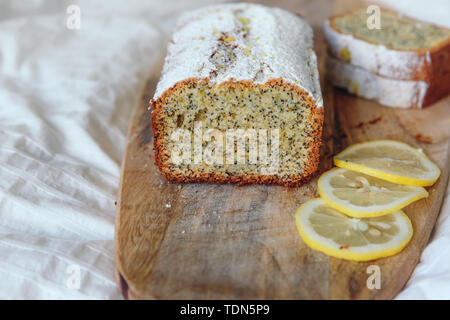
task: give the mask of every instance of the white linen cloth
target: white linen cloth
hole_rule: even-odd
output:
[[[0,4],[0,282],[0,299],[120,299],[121,295],[114,279],[113,254],[113,241],[115,206],[121,160],[123,155],[131,113],[147,77],[164,52],[170,29],[178,12],[212,1],[195,1],[155,0],[150,2],[133,0],[76,1],[42,0],[3,0]],[[436,231],[410,281],[398,298],[450,298],[450,204],[447,198],[438,222]],[[80,30],[70,30],[66,25],[68,4],[78,4],[81,10]]]

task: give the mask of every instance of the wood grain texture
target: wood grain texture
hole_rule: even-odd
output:
[[[317,196],[317,178],[299,188],[288,188],[273,186],[248,186],[201,184],[169,184],[160,174],[153,162],[152,134],[147,107],[161,72],[158,68],[151,77],[133,116],[123,163],[117,206],[115,238],[115,259],[118,281],[125,298],[137,299],[392,299],[405,284],[417,263],[435,224],[446,188],[448,178],[450,103],[450,96],[424,110],[397,110],[383,107],[373,102],[352,96],[327,84],[321,78],[325,107],[325,121],[319,173],[332,167],[332,156],[348,145],[358,142],[379,139],[394,139],[422,148],[442,170],[441,178],[428,190],[430,196],[407,207],[404,211],[411,218],[415,232],[411,242],[399,255],[370,262],[353,262],[332,258],[309,248],[303,243],[295,227],[294,214],[300,204]],[[315,27],[316,51],[319,57],[319,69],[322,76],[326,49],[320,23],[328,16],[363,4],[357,1],[281,1],[278,5],[302,14]],[[381,290],[369,290],[366,285],[368,265],[377,264],[381,270]]]

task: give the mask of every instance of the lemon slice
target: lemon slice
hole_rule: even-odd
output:
[[[364,173],[368,175],[372,176],[395,183],[406,185],[421,186],[430,186],[437,180],[440,174],[440,169],[432,162],[427,157],[422,151],[414,148],[404,143],[390,140],[380,140],[354,144],[335,156],[334,161],[336,166]]]
[[[298,209],[295,215],[297,228],[302,238],[308,246],[331,256],[350,260],[363,261],[367,261],[389,256],[393,255],[401,251],[408,243],[413,235],[413,231],[411,223],[408,217],[401,211],[397,211],[393,213],[379,217],[358,219],[349,217],[331,208],[330,208],[322,199],[318,198],[306,202]]]
[[[398,210],[417,200],[428,196],[428,192],[424,188],[416,186],[409,186],[396,184],[357,172],[341,168],[334,168],[322,174],[318,181],[318,190],[321,197],[327,205],[350,216],[358,218],[381,216]]]

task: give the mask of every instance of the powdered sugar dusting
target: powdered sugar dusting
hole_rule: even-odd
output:
[[[184,14],[180,19],[169,46],[161,78],[153,99],[160,97],[163,92],[178,82],[190,78],[209,78],[211,83],[219,83],[231,80],[249,80],[256,84],[263,84],[272,79],[282,78],[286,82],[301,87],[316,101],[316,107],[322,107],[322,100],[318,73],[316,56],[313,50],[313,31],[306,21],[287,11],[277,8],[273,8],[252,4],[240,3],[211,6]]]

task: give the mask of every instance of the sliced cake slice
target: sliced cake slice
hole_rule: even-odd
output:
[[[382,9],[380,19],[380,29],[369,29],[367,22],[369,16],[364,9],[333,17],[326,21],[324,27],[327,40],[329,53],[337,59],[328,59],[328,74],[335,85],[346,88],[353,93],[370,99],[374,99],[387,106],[394,107],[410,107],[421,108],[431,104],[450,93],[450,30],[403,16],[393,11]]]
[[[369,29],[367,22],[369,16],[364,9],[332,17],[325,22],[324,28],[329,50],[334,56],[354,65],[386,77],[402,80],[414,80],[449,82],[450,68],[450,33],[449,29],[407,17],[393,11],[381,9],[380,22],[380,29]]]
[[[386,106],[398,108],[420,108],[429,103],[434,101],[428,83],[424,81],[404,80],[393,79],[381,76],[362,68],[358,67],[329,55],[326,60],[327,79],[334,85],[345,89],[351,93],[365,98],[375,100],[381,104]]]
[[[302,18],[281,9],[242,3],[206,7],[184,14],[181,18],[170,42],[161,78],[152,101],[152,123],[156,164],[169,181],[198,182],[270,184],[298,186],[317,170],[323,118],[323,110],[316,58],[313,48],[313,35],[311,27]]]

